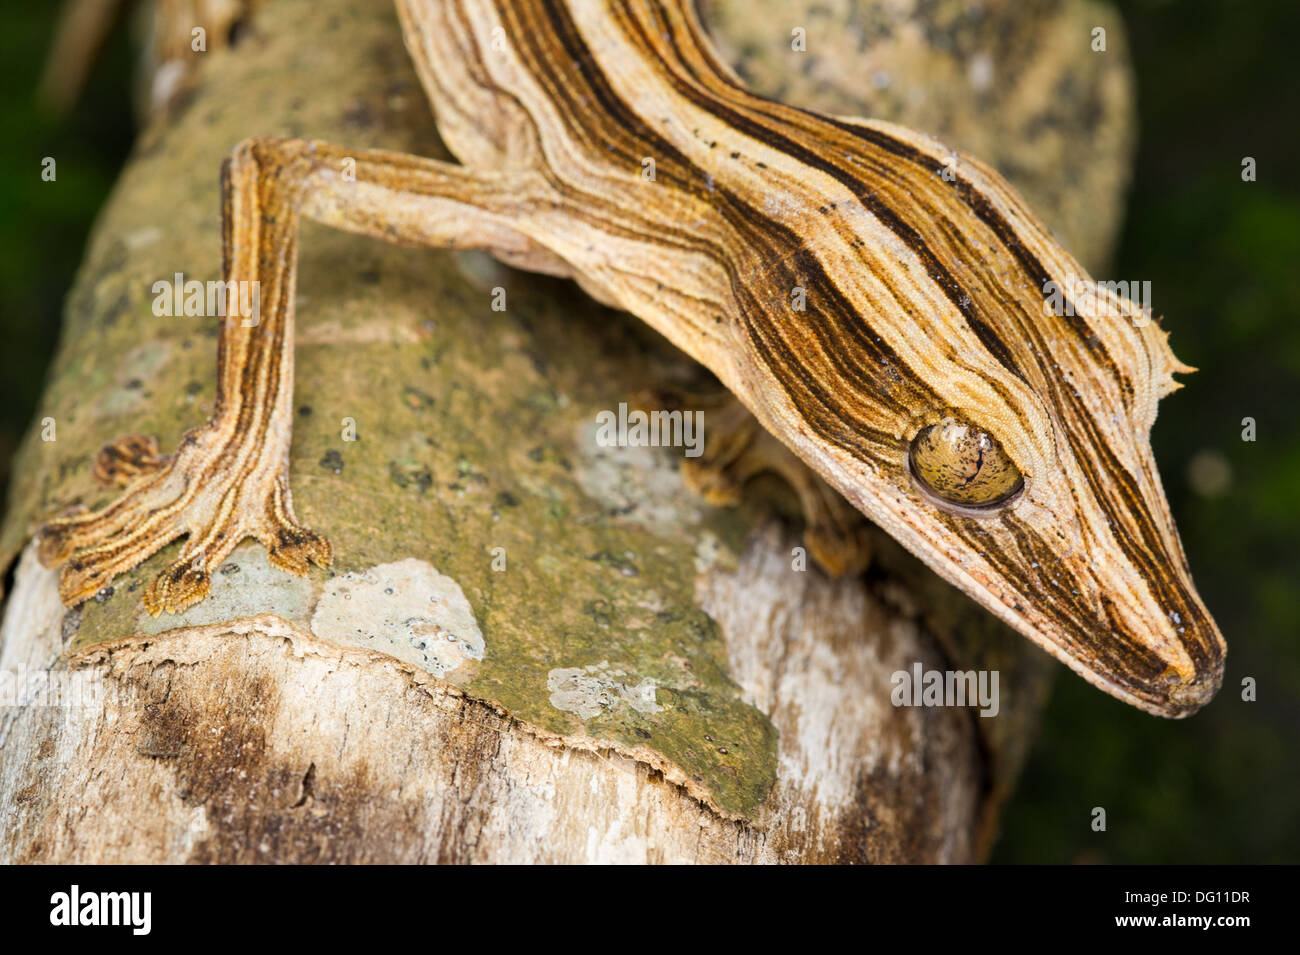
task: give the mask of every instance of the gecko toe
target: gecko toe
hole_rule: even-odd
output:
[[[90,542],[79,540],[75,542],[76,548],[63,564],[59,578],[60,596],[66,606],[72,606],[95,595],[108,586],[114,578],[138,565],[183,533],[183,529],[173,527],[150,534],[130,533],[123,531],[101,536]]]
[[[150,435],[135,434],[122,436],[102,446],[96,455],[91,474],[98,483],[108,486],[125,486],[140,475],[156,472],[166,466],[170,458],[159,453],[157,440]]]
[[[107,586],[112,576],[102,563],[74,558],[63,565],[60,571],[58,583],[60,597],[65,605],[71,607],[95,595]]]
[[[712,461],[684,459],[681,466],[681,475],[688,489],[712,506],[729,507],[738,505],[742,498],[742,483],[734,479],[725,469],[717,467]]]
[[[741,501],[746,483],[766,471],[781,477],[797,497],[805,522],[803,544],[815,563],[832,577],[861,574],[869,565],[871,552],[870,530],[867,521],[852,505],[768,432],[735,397],[725,394],[693,401],[705,409],[709,437],[699,458],[684,458],[680,471],[687,487],[712,506],[735,506]]]
[[[38,557],[43,566],[54,567],[62,563],[80,546],[78,542],[82,533],[81,525],[86,517],[91,516],[91,512],[83,506],[68,509],[61,517],[50,521],[39,530],[37,536]]]
[[[307,575],[312,564],[324,568],[332,562],[332,547],[325,538],[304,527],[278,527],[274,540],[268,546],[268,559],[273,566],[300,576]]]
[[[869,532],[866,523],[859,519],[850,524],[820,522],[814,523],[811,519],[805,529],[803,540],[808,553],[818,565],[832,577],[850,576],[862,573],[870,565],[871,551]]]
[[[155,577],[143,595],[143,601],[146,611],[152,616],[157,616],[164,611],[178,614],[203,599],[210,592],[211,578],[205,559],[184,556],[174,561]]]
[[[256,534],[268,548],[268,561],[274,566],[299,576],[307,575],[312,564],[324,568],[332,562],[332,548],[327,539],[299,523],[294,512],[290,490],[286,480],[275,481],[266,500],[262,529]]]

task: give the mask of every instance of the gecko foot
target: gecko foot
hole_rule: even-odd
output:
[[[863,572],[870,563],[871,548],[867,521],[857,510],[760,425],[755,417],[732,394],[724,392],[716,396],[692,397],[688,403],[678,396],[659,394],[653,400],[670,405],[692,405],[703,408],[705,441],[701,456],[683,460],[682,473],[687,487],[715,506],[734,506],[739,503],[745,483],[763,472],[773,472],[785,480],[797,495],[805,521],[804,544],[810,556],[825,571],[835,577]]]
[[[175,539],[186,536],[180,555],[158,574],[143,594],[144,606],[152,616],[165,611],[180,612],[206,597],[214,571],[245,537],[254,537],[268,547],[268,558],[274,566],[303,576],[311,565],[328,566],[332,556],[329,541],[299,524],[293,510],[282,446],[257,448],[237,440],[231,430],[215,422],[186,434],[175,456],[159,456],[153,439],[135,435],[109,443],[97,457],[93,473],[104,483],[125,484],[125,490],[114,502],[94,512],[79,507],[51,521],[40,531],[38,555],[46,566],[62,565],[58,584],[63,602],[70,607],[103,590],[117,575],[129,571]]]

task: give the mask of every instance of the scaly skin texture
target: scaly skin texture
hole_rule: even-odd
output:
[[[299,140],[254,140],[235,148],[225,186],[226,280],[260,282],[263,315],[255,328],[227,321],[221,334],[218,413],[166,463],[140,458],[141,475],[109,509],[52,521],[41,550],[50,562],[68,560],[60,581],[65,601],[77,602],[183,533],[186,549],[145,594],[150,612],[182,608],[204,597],[212,570],[245,534],[264,541],[278,565],[298,572],[329,559],[328,543],[294,521],[286,467],[292,393],[292,312],[297,215],[386,240],[441,247],[484,248],[513,265],[575,278],[592,296],[633,312],[713,371],[763,426],[861,511],[948,580],[1099,687],[1149,712],[1180,717],[1206,703],[1221,683],[1224,643],[1191,582],[1148,443],[1157,403],[1181,370],[1160,329],[1124,298],[1108,291],[1054,313],[1044,309],[1047,282],[1082,284],[1090,279],[993,170],[918,133],[882,122],[838,119],[782,105],[750,93],[720,64],[687,3],[423,2],[399,2],[406,40],[447,142],[463,166]],[[945,506],[918,490],[908,468],[908,447],[918,433],[952,416],[991,434],[1024,478],[1024,489],[1004,508],[976,516]]]

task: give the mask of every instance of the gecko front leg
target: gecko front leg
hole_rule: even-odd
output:
[[[47,567],[62,564],[59,583],[62,600],[70,606],[85,600],[177,538],[187,537],[180,554],[150,584],[142,598],[149,613],[180,612],[208,595],[212,573],[246,536],[265,544],[272,565],[301,576],[332,561],[329,541],[298,523],[288,480],[293,398],[293,323],[298,221],[301,214],[346,229],[405,244],[489,248],[510,259],[558,273],[561,268],[485,208],[511,200],[510,183],[496,176],[477,177],[454,165],[378,151],[353,151],[302,140],[251,140],[240,144],[223,166],[223,279],[228,283],[254,282],[259,292],[258,315],[224,318],[218,345],[218,381],[214,414],[207,424],[186,433],[173,456],[162,457],[151,437],[131,436],[106,445],[96,459],[95,474],[102,482],[126,484],[123,495],[99,511],[80,511],[51,520],[40,532],[39,555]]]

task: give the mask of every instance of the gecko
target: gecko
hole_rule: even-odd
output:
[[[62,601],[75,606],[179,537],[185,543],[142,595],[148,613],[180,612],[206,597],[215,568],[248,536],[265,544],[271,565],[301,576],[332,562],[329,540],[298,522],[290,489],[297,230],[301,218],[390,242],[441,249],[484,250],[510,266],[572,279],[597,301],[631,312],[713,373],[777,446],[788,451],[856,509],[953,585],[1095,686],[1153,715],[1185,717],[1212,699],[1222,680],[1226,644],[1195,588],[1148,441],[1159,403],[1191,368],[1177,361],[1157,320],[1115,289],[1096,285],[995,169],[924,134],[880,120],[825,115],[757,95],[720,59],[690,0],[397,0],[400,29],[454,163],[304,139],[254,138],[236,145],[221,167],[223,281],[259,283],[260,321],[221,324],[214,415],[165,456],[152,437],[129,435],[106,444],[95,460],[96,477],[123,485],[119,498],[94,512],[81,507],[52,519],[39,532],[39,557],[59,571]]]

